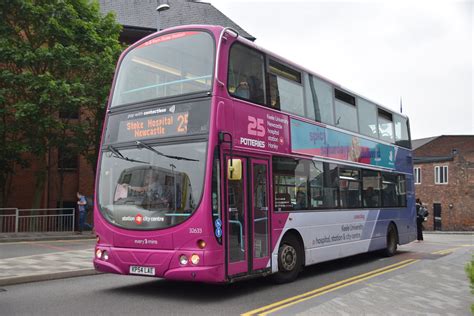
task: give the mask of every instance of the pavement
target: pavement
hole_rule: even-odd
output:
[[[57,250],[53,252],[23,256],[16,256],[9,258],[0,258],[0,286],[66,278],[97,274],[92,263],[95,248],[65,251],[64,252],[62,247],[58,247],[51,245],[48,250]],[[35,243],[46,242],[51,242],[91,240],[95,240],[96,236],[91,232],[85,232],[81,235],[69,232],[63,233],[28,233],[6,234],[0,234],[0,246],[15,245],[19,247],[25,244],[31,245]]]
[[[471,315],[471,304],[474,304],[474,299],[465,270],[466,263],[474,259],[474,233],[469,237],[465,238],[466,243],[450,249],[432,252],[432,258],[428,257],[404,268],[396,274],[366,281],[355,288],[340,291],[322,300],[317,298],[280,311],[273,315],[296,315],[300,316],[325,315],[425,315]],[[445,234],[425,234],[425,243],[441,245],[447,243]],[[422,244],[413,243],[403,247],[404,250],[413,251]],[[453,234],[450,239],[455,240]]]
[[[67,240],[90,239],[96,239],[95,235],[90,231],[84,231],[83,234],[78,234],[71,232],[56,232],[34,233],[0,233],[0,243],[12,242],[33,241],[38,241],[61,240]]]

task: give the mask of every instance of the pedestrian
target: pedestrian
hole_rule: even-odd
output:
[[[88,228],[92,231],[92,226],[86,222],[87,210],[87,202],[86,197],[79,192],[77,192],[77,196],[78,200],[77,202],[79,213],[79,229],[78,234],[82,234],[83,230],[84,227]]]
[[[423,241],[423,234],[422,229],[423,231],[423,226],[422,224],[424,221],[426,209],[424,208],[422,203],[420,199],[418,197],[416,200],[416,213],[417,233],[417,242],[419,242]]]

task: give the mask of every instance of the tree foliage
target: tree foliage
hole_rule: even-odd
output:
[[[467,263],[465,269],[470,282],[471,293],[474,294],[474,256],[473,254],[471,261]],[[471,306],[471,311],[474,316],[474,302]]]
[[[116,22],[112,14],[101,16],[98,3],[88,0],[9,0],[0,2],[0,116],[1,122],[0,129],[0,188],[3,197],[9,188],[5,185],[17,166],[25,166],[28,162],[24,153],[29,153],[37,160],[36,189],[38,193],[34,204],[39,205],[39,197],[43,191],[47,170],[52,167],[47,154],[51,148],[64,148],[87,156],[89,161],[95,166],[98,144],[96,145],[101,128],[105,105],[117,58],[122,48],[118,40],[121,28]],[[81,115],[79,120],[70,119],[63,113],[76,113],[80,111]]]

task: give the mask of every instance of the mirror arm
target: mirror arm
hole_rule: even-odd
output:
[[[219,135],[219,144],[228,143],[230,147],[230,165],[232,168],[233,150],[233,138],[231,133],[220,131],[218,135]],[[226,137],[227,135],[229,139],[227,140],[226,141]]]

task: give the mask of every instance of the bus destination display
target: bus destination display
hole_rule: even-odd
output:
[[[160,106],[138,110],[131,112],[120,112],[109,116],[107,124],[107,128],[104,143],[105,145],[126,142],[132,142],[151,139],[157,139],[181,136],[188,136],[208,133],[209,129],[210,100],[199,100],[194,102],[178,103],[168,106]]]
[[[188,112],[183,112],[179,113],[170,113],[162,115],[155,115],[128,119],[120,122],[118,137],[122,142],[139,140],[149,138],[158,138],[176,136],[185,135],[187,134],[188,120]]]

